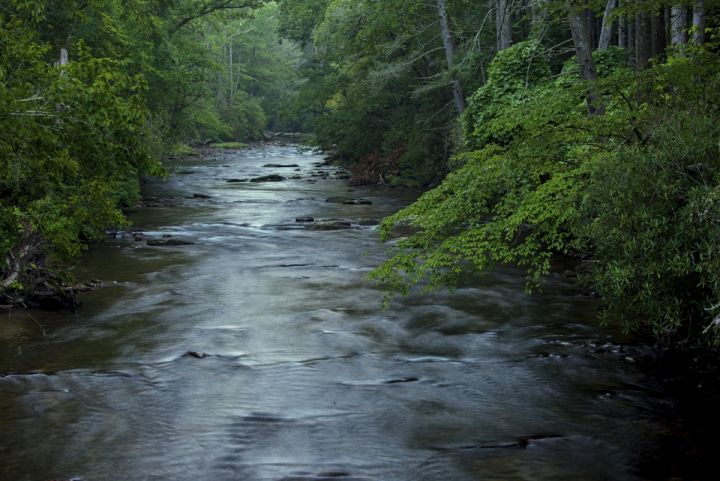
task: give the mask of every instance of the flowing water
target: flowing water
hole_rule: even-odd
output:
[[[85,295],[79,313],[16,312],[0,322],[0,474],[2,480],[323,480],[586,480],[681,479],[687,471],[682,451],[691,445],[676,414],[678,404],[624,352],[595,324],[595,305],[559,274],[549,278],[541,294],[525,296],[522,273],[501,268],[457,290],[398,299],[382,310],[381,295],[365,278],[387,255],[372,223],[411,201],[411,193],[364,188],[350,190],[334,168],[319,166],[323,156],[288,145],[269,144],[240,151],[217,152],[178,161],[170,178],[145,186],[151,205],[130,215],[143,240],[122,236],[86,254],[79,276],[100,278],[107,287]],[[352,228],[332,231],[310,230],[294,220],[299,216],[349,220]],[[286,182],[230,183],[225,180],[272,174],[287,176]],[[370,200],[373,204],[351,205],[325,201],[328,196]],[[149,246],[145,241],[171,239],[194,243],[180,246]],[[262,167],[266,164],[295,164],[299,167]]]

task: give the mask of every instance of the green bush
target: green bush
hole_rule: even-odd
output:
[[[578,252],[591,257],[594,270],[585,280],[606,302],[605,320],[622,322],[627,329],[650,333],[661,339],[710,343],[720,340],[720,223],[720,58],[698,49],[673,58],[636,77],[613,51],[598,56],[602,77],[596,84],[605,114],[589,116],[583,100],[589,87],[577,77],[577,70],[569,67],[555,80],[538,79],[534,87],[511,81],[522,69],[515,66],[513,52],[498,57],[510,67],[493,69],[488,84],[473,95],[466,118],[468,151],[457,156],[448,178],[409,207],[385,220],[381,232],[386,240],[397,222],[414,224],[420,231],[397,242],[395,255],[371,275],[390,291],[407,293],[414,283],[434,288],[456,283],[469,270],[485,270],[499,263],[516,265],[527,269],[529,289],[540,285],[542,275],[549,272],[552,256]],[[508,72],[507,86],[495,77]],[[522,58],[526,50],[519,47],[515,54]]]

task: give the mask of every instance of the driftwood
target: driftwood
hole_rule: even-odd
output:
[[[18,242],[10,251],[0,266],[0,305],[11,307],[35,307],[51,309],[75,309],[79,304],[76,293],[96,288],[100,283],[93,282],[77,286],[70,286],[64,283],[59,273],[46,267],[46,259],[43,250],[43,239],[39,232],[28,222],[22,224]]]
[[[7,289],[17,281],[21,274],[24,268],[32,257],[37,254],[41,245],[40,237],[35,230],[28,222],[22,225],[22,237],[19,243],[9,252],[5,262],[5,269],[3,273],[3,277],[0,283],[0,288]]]

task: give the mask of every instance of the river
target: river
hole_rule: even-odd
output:
[[[130,212],[139,240],[123,235],[88,251],[77,271],[80,278],[99,278],[107,287],[82,295],[83,307],[76,313],[13,312],[0,325],[0,479],[9,481],[84,480],[400,481],[693,479],[693,445],[678,403],[653,376],[638,367],[634,352],[614,343],[617,334],[596,325],[596,302],[582,295],[573,282],[556,273],[548,278],[541,293],[525,295],[523,274],[510,268],[498,269],[457,290],[396,299],[386,310],[381,307],[382,294],[365,278],[387,255],[373,222],[409,203],[415,194],[396,190],[348,186],[335,167],[322,166],[322,154],[278,143],[236,151],[218,151],[174,161],[169,179],[144,186],[149,206]],[[350,229],[310,230],[297,217],[350,221]],[[276,173],[289,179],[281,182],[227,182]],[[325,202],[332,197],[368,200],[372,204]],[[150,246],[146,241],[188,241],[187,245]],[[263,167],[270,163],[298,167]]]

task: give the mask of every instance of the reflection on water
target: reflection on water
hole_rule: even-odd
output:
[[[172,178],[145,186],[150,206],[132,213],[139,241],[124,235],[87,253],[81,275],[102,279],[108,287],[85,296],[83,308],[77,314],[18,312],[0,322],[0,480],[82,479],[89,480],[544,480],[668,479],[689,473],[681,451],[674,460],[663,456],[669,444],[688,447],[673,420],[674,402],[632,364],[633,359],[612,346],[599,347],[611,339],[593,323],[594,305],[560,277],[550,279],[541,295],[526,297],[521,273],[502,268],[456,291],[398,299],[387,311],[380,308],[380,295],[366,280],[367,272],[387,256],[372,223],[411,201],[411,193],[348,187],[331,168],[319,165],[322,157],[286,146],[267,146],[179,161]],[[299,217],[348,221],[351,228],[327,231],[307,230],[294,220]],[[270,183],[226,182],[277,173],[290,180]],[[152,247],[147,240],[183,240],[189,245]],[[330,197],[370,200],[371,204],[350,205],[325,200]],[[267,164],[299,164],[295,167],[262,167]]]

